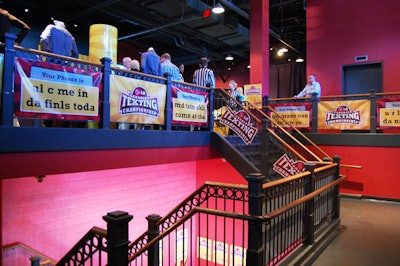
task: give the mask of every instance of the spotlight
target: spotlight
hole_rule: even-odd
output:
[[[226,55],[225,60],[230,61],[234,59],[234,56],[233,58],[232,53],[231,55],[230,53]]]
[[[224,13],[225,10],[223,6],[219,3],[218,3],[212,8],[212,12],[215,14],[220,14]]]
[[[277,54],[278,56],[282,56],[284,53],[288,52],[288,49],[286,48],[280,48],[282,49],[278,50]]]

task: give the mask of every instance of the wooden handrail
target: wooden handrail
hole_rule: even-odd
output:
[[[16,45],[14,46],[15,50],[32,53],[39,55],[46,56],[63,60],[68,61],[80,63],[84,64],[88,64],[93,65],[99,67],[103,67],[103,65],[99,63],[95,63],[87,61],[72,57],[64,56],[43,51],[35,49],[30,48],[26,48]]]
[[[16,242],[11,244],[3,246],[2,248],[2,252],[6,251],[10,249],[20,248],[25,250],[42,259],[44,260],[40,262],[40,265],[45,265],[50,264],[55,265],[56,263],[56,261],[47,256],[42,253],[23,243],[19,242]]]
[[[289,126],[294,130],[303,138],[310,144],[331,161],[333,160],[330,156],[319,147],[304,134],[299,130],[295,127],[291,126],[293,125],[288,124],[288,126]],[[282,121],[285,121],[279,114],[275,112],[276,111],[269,106],[267,108],[272,112],[276,114]],[[303,145],[301,143],[301,146],[315,156],[313,157],[316,158],[320,159],[320,160],[317,161],[322,161],[322,160]],[[272,119],[265,115],[269,120],[269,121],[273,122]],[[282,127],[281,127],[275,123],[276,126],[279,126],[280,129],[283,130]],[[293,138],[297,140],[297,139],[293,137]]]
[[[270,117],[255,106],[250,102],[246,102],[247,107],[240,102],[235,99],[234,100],[231,96],[227,91],[221,88],[218,88],[224,95],[235,102],[239,106],[249,114],[257,123],[261,123],[260,119],[258,119],[252,112],[246,111],[249,109],[248,105],[253,109],[251,110],[256,110],[262,117],[270,121],[275,126],[283,132],[293,141],[314,158],[317,160],[313,161],[308,160],[284,141],[276,134],[271,130],[269,130],[270,134],[271,134],[283,145],[299,158],[306,162],[315,162],[319,164],[326,164],[330,163],[325,161],[318,156],[308,148],[301,142],[286,130],[278,124],[273,121]],[[313,147],[332,163],[333,158],[324,151],[309,138],[299,130],[292,125],[288,124],[287,125],[304,139],[308,143]],[[285,121],[279,114],[275,112],[275,110],[268,106],[267,107],[269,110],[277,115],[277,117],[283,121]]]
[[[231,212],[218,210],[216,209],[211,209],[199,207],[196,207],[190,211],[182,217],[182,218],[160,234],[158,235],[141,248],[142,249],[128,258],[128,262],[132,262],[136,258],[138,257],[146,251],[153,245],[167,236],[174,230],[181,225],[186,221],[197,213],[213,214],[213,215],[225,217],[250,221],[267,222],[268,217],[250,215]]]
[[[275,137],[280,143],[288,149],[294,154],[301,160],[303,161],[307,161],[307,159],[299,153],[291,146],[286,143],[288,142],[286,142],[273,131],[274,130],[268,129],[269,133]]]
[[[327,190],[332,187],[337,185],[343,181],[346,177],[347,176],[341,175],[338,179],[306,195],[301,198],[294,201],[286,205],[267,214],[265,218],[271,219],[303,203],[311,199],[320,194],[324,191]]]
[[[362,97],[368,97],[372,95],[369,93],[365,93],[363,94],[358,94],[340,95],[335,95],[323,96],[317,97],[320,99],[340,98]],[[377,93],[374,95],[378,96],[395,95],[400,95],[400,92],[388,92],[386,93]],[[271,98],[268,100],[273,101],[281,101],[294,100],[293,97],[289,97],[291,98]],[[313,99],[309,97],[304,97],[302,98],[295,98],[298,99]]]
[[[247,185],[239,184],[233,184],[217,182],[213,182],[207,181],[187,197],[180,202],[182,203],[179,204],[173,209],[169,212],[156,223],[157,227],[161,225],[167,220],[171,217],[177,214],[178,211],[189,202],[190,202],[197,196],[201,194],[204,190],[206,188],[209,186],[214,186],[233,189],[237,189],[248,190],[248,186]],[[131,250],[135,245],[141,241],[143,241],[147,235],[147,233],[145,232],[142,234],[128,245]],[[196,208],[198,206],[195,206],[192,210]],[[202,202],[198,202],[199,204]],[[187,212],[189,213],[191,210]]]
[[[231,97],[231,95],[225,90],[221,88],[216,89],[222,91],[223,94],[231,100],[232,100],[240,107],[244,110],[246,110],[246,113],[250,115],[257,123],[261,123],[261,122],[255,115],[250,112],[247,112],[247,109],[249,109],[245,106],[239,101]]]
[[[270,117],[263,112],[256,108],[256,109],[263,117],[267,119],[283,132],[290,138],[306,151],[313,157],[319,161],[323,161],[321,159],[305,146],[296,138],[293,136],[282,127],[278,124],[273,121]],[[296,128],[289,124],[288,125],[304,138],[312,145],[318,149],[326,156],[332,160],[332,158],[324,152],[314,143]],[[268,109],[275,113],[278,117],[284,121],[286,121],[284,119],[271,108],[268,105]]]
[[[208,208],[196,207],[191,210],[183,216],[178,221],[158,235],[143,246],[140,251],[139,251],[128,258],[128,262],[132,262],[136,258],[138,257],[146,251],[153,245],[157,242],[161,240],[186,221],[197,213],[202,213],[236,219],[239,219],[258,222],[267,223],[273,218],[315,197],[320,194],[324,191],[327,190],[343,181],[347,177],[342,175],[338,179],[304,196],[299,199],[292,202],[287,205],[269,213],[263,216],[251,215],[241,213],[237,213]],[[303,177],[306,175],[310,174],[310,172],[306,172],[292,177],[296,179]],[[292,181],[288,179],[280,180],[283,183]],[[267,189],[263,185],[263,190]],[[331,164],[328,168],[333,167]]]
[[[83,246],[83,243],[86,243],[89,238],[94,235],[100,236],[104,238],[107,238],[107,230],[94,226],[66,253],[65,256],[60,259],[60,261],[55,265],[63,265],[62,263],[69,258],[70,258],[70,255],[76,252],[79,248]],[[97,243],[100,245],[101,245],[101,243]]]

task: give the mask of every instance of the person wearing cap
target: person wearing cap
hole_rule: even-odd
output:
[[[141,58],[141,62],[142,72],[147,74],[158,75],[159,75],[160,56],[158,56],[153,47],[149,47],[147,51],[147,52],[142,53]]]
[[[64,22],[56,20],[53,20],[54,24],[49,24],[41,34],[40,37],[40,42],[41,50],[48,52],[60,55],[78,58],[78,51],[75,39],[72,35],[66,28]]]
[[[208,65],[208,60],[206,57],[202,57],[199,62],[199,66],[200,68],[195,71],[193,75],[193,83],[200,86],[212,88],[215,88],[215,77],[213,71],[207,67]]]

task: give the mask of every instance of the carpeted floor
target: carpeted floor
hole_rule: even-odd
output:
[[[341,197],[341,230],[339,234],[332,242],[329,246],[317,259],[312,265],[315,266],[362,266],[375,266],[379,265],[390,266],[396,266],[400,265],[400,202],[372,200],[355,198]]]

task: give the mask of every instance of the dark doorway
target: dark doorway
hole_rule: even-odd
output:
[[[383,92],[383,86],[382,63],[380,62],[374,62],[376,63],[371,63],[348,65],[342,65],[342,94],[365,94],[370,93],[371,90],[376,90],[376,92]]]

